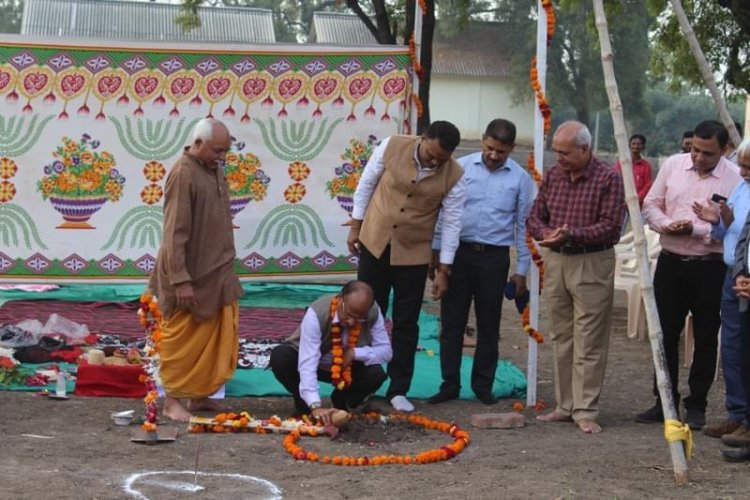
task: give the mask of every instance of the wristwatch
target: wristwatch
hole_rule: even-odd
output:
[[[308,405],[310,409],[311,412],[319,408],[321,408],[321,404],[319,402],[317,403],[312,403]]]

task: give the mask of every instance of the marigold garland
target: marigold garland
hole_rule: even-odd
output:
[[[409,40],[409,52],[413,67],[420,81],[424,80],[423,79],[423,70],[420,62],[416,52],[416,41],[415,34],[413,31]]]
[[[543,118],[543,135],[546,137],[551,127],[552,115],[551,109],[546,99],[546,97],[541,87],[538,76],[537,61],[536,56],[534,56],[531,61],[530,76],[531,86],[535,93],[537,105]]]
[[[531,254],[533,262],[538,268],[539,274],[540,292],[543,287],[544,277],[544,263],[530,232],[528,230],[525,236],[527,246]],[[530,325],[530,304],[527,303],[521,314],[522,324],[524,331],[540,344],[544,342],[544,336]],[[542,181],[542,177],[540,173],[536,168],[535,161],[535,157],[533,152],[529,152],[527,159],[527,167],[535,182],[540,185]]]
[[[555,32],[556,18],[553,5],[551,0],[541,0],[542,6],[546,13],[546,25],[547,45],[550,45],[553,36]]]
[[[238,413],[230,412],[217,414],[214,418],[198,417],[194,416],[190,418],[188,431],[192,433],[254,433],[258,434],[281,433],[287,433],[301,428],[309,435],[324,434],[324,428],[313,424],[306,415],[301,419],[291,418],[284,420],[275,415],[265,419],[255,419],[247,411]]]
[[[145,292],[140,298],[140,306],[138,310],[139,321],[146,330],[146,339],[144,365],[145,374],[138,379],[146,385],[147,391],[144,401],[146,408],[145,422],[140,426],[144,431],[152,433],[157,431],[158,403],[157,381],[160,352],[160,343],[162,338],[161,325],[162,316],[159,309],[157,298]]]
[[[351,373],[352,369],[351,362],[347,367],[342,370],[342,366],[344,361],[344,353],[342,338],[342,329],[340,320],[331,323],[332,351],[331,349],[332,356],[331,377],[332,385],[340,391],[350,386],[352,382],[352,377]],[[347,343],[348,348],[354,349],[357,345],[358,339],[361,332],[361,325],[358,321],[354,326],[349,328]],[[339,296],[335,295],[331,301],[330,306],[330,316],[333,320],[339,305]]]
[[[384,416],[378,413],[373,412],[362,415],[362,417],[371,420],[378,420],[384,423],[392,421],[407,421],[413,424],[422,426],[427,429],[432,429],[449,434],[453,438],[452,442],[439,448],[431,449],[411,455],[380,455],[372,457],[366,456],[357,457],[347,456],[329,456],[307,451],[297,444],[303,435],[310,435],[304,427],[293,431],[284,438],[283,444],[286,451],[297,460],[304,460],[326,464],[344,466],[374,466],[392,464],[399,464],[404,465],[432,463],[452,459],[463,451],[470,441],[470,434],[455,424],[434,420],[418,415],[394,414]]]

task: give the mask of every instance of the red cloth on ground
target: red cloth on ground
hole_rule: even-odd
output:
[[[76,363],[77,359],[83,354],[83,350],[79,347],[75,346],[76,347],[67,348],[54,351],[50,353],[50,359],[57,361],[61,361],[71,363]]]
[[[146,395],[146,385],[139,380],[140,375],[145,375],[142,365],[93,365],[83,362],[78,365],[74,394],[78,396],[106,396],[130,398],[140,398]]]

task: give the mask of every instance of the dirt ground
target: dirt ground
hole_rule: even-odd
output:
[[[180,434],[176,442],[151,446],[132,443],[128,440],[135,427],[115,427],[108,418],[111,411],[133,409],[142,415],[141,401],[112,398],[72,398],[66,401],[54,401],[24,393],[0,392],[0,499],[12,499],[229,498],[352,499],[377,497],[382,499],[421,498],[747,498],[750,484],[747,464],[728,464],[719,457],[720,441],[695,433],[695,453],[689,463],[692,482],[684,487],[674,486],[671,460],[661,425],[634,424],[633,415],[651,405],[652,364],[649,343],[626,338],[624,296],[617,295],[606,382],[601,402],[601,435],[585,435],[570,423],[538,423],[532,410],[524,411],[527,427],[509,430],[472,429],[469,418],[476,413],[511,411],[514,400],[503,400],[492,408],[475,401],[454,401],[434,406],[415,400],[417,411],[435,419],[454,421],[471,432],[471,445],[454,459],[436,464],[341,467],[295,461],[282,449],[282,435]],[[300,443],[307,449],[345,455],[390,453],[404,454],[448,444],[447,435],[418,428],[359,425],[335,442],[325,437],[303,439]],[[527,351],[518,315],[511,304],[505,304],[500,355],[525,368]],[[234,398],[226,401],[236,410],[246,410],[258,417],[288,414],[292,409],[291,398]],[[554,405],[551,348],[546,344],[539,349],[539,399]],[[724,416],[722,377],[712,387],[708,416],[709,423]],[[547,320],[542,316],[541,331],[547,331]],[[194,476],[197,449],[199,477]],[[435,313],[435,303],[425,307]]]

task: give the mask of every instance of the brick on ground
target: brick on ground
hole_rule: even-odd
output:
[[[489,413],[475,414],[471,416],[471,425],[478,428],[491,428],[504,429],[524,427],[525,425],[525,418],[523,414],[512,412],[507,413]]]

